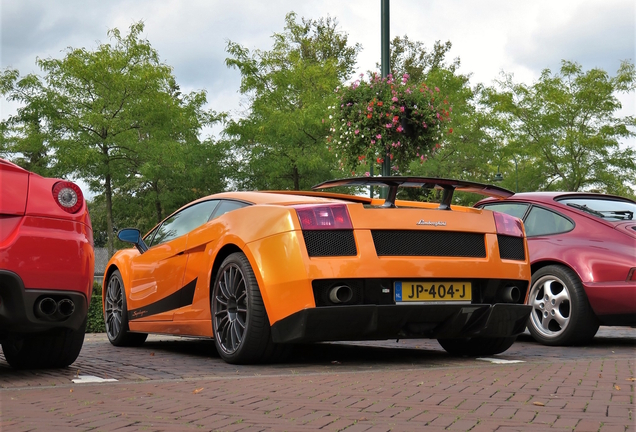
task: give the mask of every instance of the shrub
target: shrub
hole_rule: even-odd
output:
[[[103,314],[102,299],[101,294],[99,295],[93,295],[88,312],[86,333],[101,333],[106,331],[105,326]],[[101,292],[101,285],[100,290]]]

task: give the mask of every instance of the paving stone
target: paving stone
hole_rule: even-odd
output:
[[[0,427],[1,431],[56,430],[137,430],[182,431],[190,430],[355,431],[469,430],[473,432],[514,430],[535,431],[547,429],[577,431],[634,430],[634,385],[625,380],[634,376],[636,329],[603,329],[588,347],[543,347],[523,337],[499,357],[524,362],[519,364],[496,365],[470,358],[453,358],[443,353],[436,341],[422,340],[321,344],[300,347],[287,362],[273,365],[235,366],[222,362],[209,341],[153,335],[141,348],[113,348],[103,335],[87,335],[85,346],[76,363],[68,369],[45,371],[16,371],[8,368],[0,353]],[[115,378],[119,382],[99,384],[72,384],[71,380],[79,370],[81,374]]]

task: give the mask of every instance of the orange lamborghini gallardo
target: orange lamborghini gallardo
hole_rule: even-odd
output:
[[[182,207],[142,237],[137,229],[120,230],[119,238],[136,246],[116,253],[108,263],[104,278],[103,302],[108,339],[117,347],[143,344],[149,332],[214,338],[220,356],[229,363],[249,363],[270,361],[281,356],[291,344],[302,342],[423,338],[436,338],[444,349],[456,355],[489,355],[506,351],[524,329],[531,309],[525,302],[531,275],[523,223],[519,219],[502,213],[451,205],[455,189],[499,197],[511,196],[512,192],[493,186],[471,182],[421,177],[367,177],[329,181],[316,186],[315,190],[338,186],[388,186],[388,198],[378,199],[324,192],[229,192],[208,196]],[[440,204],[395,200],[399,187],[440,189],[443,197]]]

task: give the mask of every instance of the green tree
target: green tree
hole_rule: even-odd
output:
[[[228,42],[227,51],[230,56],[226,61],[227,65],[238,69],[241,74],[240,92],[247,97],[250,105],[245,117],[229,123],[225,131],[233,145],[235,178],[240,187],[260,189],[304,189],[322,180],[329,178],[336,165],[335,157],[327,148],[328,122],[324,121],[328,106],[335,100],[334,89],[351,76],[360,45],[348,46],[348,36],[338,30],[336,21],[332,18],[313,20],[302,19],[298,22],[295,13],[288,13],[284,31],[273,35],[274,42],[272,50],[266,51],[256,50],[252,52],[235,42]]]
[[[636,72],[633,63],[622,62],[615,77],[597,68],[584,72],[579,64],[563,60],[559,73],[553,73],[548,69],[544,70],[537,82],[531,85],[517,84],[510,75],[498,83],[498,87],[486,89],[483,101],[498,121],[497,131],[503,139],[499,154],[503,165],[509,173],[509,182],[518,175],[524,190],[555,190],[576,191],[593,189],[608,193],[634,195],[631,185],[636,177],[636,152],[631,148],[621,147],[621,140],[635,136],[636,117],[632,116],[620,118],[615,115],[621,106],[616,94],[633,92],[636,87]],[[518,167],[513,166],[516,158]]]
[[[217,120],[216,114],[203,110],[206,99],[204,91],[181,96],[170,66],[160,61],[158,53],[142,35],[144,25],[140,22],[131,26],[128,34],[123,36],[117,28],[107,32],[113,43],[100,44],[95,50],[69,49],[63,59],[40,59],[36,61],[45,74],[43,79],[33,74],[20,79],[18,71],[6,70],[1,76],[2,92],[10,99],[22,102],[25,106],[7,122],[8,132],[2,135],[11,137],[12,150],[22,152],[27,142],[34,142],[32,156],[42,149],[36,145],[43,142],[46,149],[42,154],[50,158],[57,173],[72,174],[87,181],[92,189],[104,197],[109,252],[113,252],[114,230],[113,199],[118,191],[136,193],[141,191],[128,187],[137,179],[148,173],[156,174],[154,179],[178,168],[182,169],[186,159],[180,146],[197,146],[200,127]],[[165,213],[162,208],[157,211],[158,218]],[[175,163],[167,165],[167,159]],[[41,131],[43,140],[38,139]]]

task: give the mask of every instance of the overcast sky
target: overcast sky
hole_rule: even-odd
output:
[[[270,49],[272,33],[282,31],[286,13],[293,11],[305,18],[335,17],[351,43],[360,43],[363,49],[358,58],[358,74],[373,68],[380,59],[380,0],[329,0],[316,1],[271,0],[267,1],[159,0],[0,0],[1,28],[0,66],[17,68],[22,74],[39,71],[35,63],[35,58],[62,58],[66,47],[94,49],[99,41],[107,42],[106,30],[117,27],[125,34],[131,23],[142,20],[146,23],[145,35],[166,63],[172,66],[183,91],[207,89],[210,108],[236,114],[241,100],[238,91],[240,80],[239,71],[225,67],[225,47],[228,39],[250,48]],[[472,74],[471,83],[491,84],[503,71],[514,74],[516,80],[531,84],[545,67],[557,71],[563,58],[578,62],[586,69],[599,66],[614,75],[621,60],[635,60],[636,20],[636,1],[628,0],[393,0],[390,4],[390,37],[408,35],[409,39],[423,41],[429,48],[436,40],[452,42],[451,58],[459,57],[462,63],[461,72]],[[634,93],[620,97],[623,104],[622,115],[634,115],[636,111]],[[16,109],[2,100],[2,118]]]

